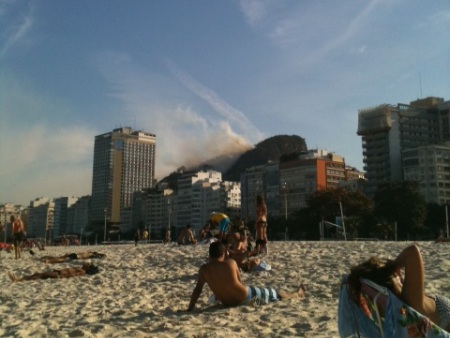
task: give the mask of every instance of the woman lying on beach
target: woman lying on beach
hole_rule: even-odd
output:
[[[39,259],[41,262],[53,264],[56,263],[60,263],[67,262],[72,260],[81,259],[101,258],[105,258],[105,254],[94,252],[89,251],[87,252],[75,253],[65,254],[61,256],[46,256],[42,257]]]
[[[93,265],[92,263],[86,263],[79,267],[73,267],[39,273],[35,273],[31,275],[27,276],[18,277],[12,272],[9,273],[9,276],[13,282],[17,282],[27,280],[32,280],[54,278],[66,278],[78,276],[88,275],[92,275],[98,273],[99,271],[98,267]]]
[[[391,292],[408,305],[437,324],[446,331],[450,331],[450,300],[442,296],[437,295],[433,296],[427,295],[424,290],[424,265],[420,251],[417,245],[411,245],[402,251],[395,260],[389,260],[384,264],[376,256],[363,263],[352,268],[348,280],[348,282],[352,290],[352,297],[357,304],[359,302],[361,287],[360,278],[368,279],[383,287],[387,287]],[[404,270],[404,278],[402,278],[402,270]]]

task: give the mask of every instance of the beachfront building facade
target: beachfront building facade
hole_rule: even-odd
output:
[[[147,230],[151,239],[162,239],[166,230],[170,228],[173,221],[171,218],[172,210],[172,204],[175,200],[174,192],[171,188],[157,186],[156,188],[145,189],[134,194],[132,218],[132,222],[141,230]]]
[[[85,232],[89,225],[89,217],[90,195],[86,195],[78,198],[75,203],[68,207],[67,211],[67,215],[66,234],[71,235],[79,235],[81,239],[86,234]]]
[[[44,238],[48,244],[52,239],[52,234],[51,229],[53,229],[54,215],[54,210],[55,204],[53,199],[45,197],[40,197],[30,202],[29,209],[29,216],[27,228],[27,233],[29,237]]]
[[[442,98],[430,97],[414,101],[409,104],[400,104],[394,105],[384,104],[371,108],[359,110],[358,115],[358,128],[357,133],[362,139],[364,169],[367,181],[366,192],[370,197],[374,195],[378,186],[385,182],[400,182],[404,180],[403,155],[406,150],[413,149],[424,146],[438,144],[450,140],[449,101],[445,102]]]
[[[108,228],[112,224],[119,224],[125,222],[129,222],[129,218],[123,219],[126,212],[132,205],[133,193],[153,186],[155,173],[155,157],[156,135],[142,131],[136,131],[129,127],[123,127],[95,137],[91,205],[91,222],[94,228],[103,228],[103,223],[108,223]],[[128,224],[120,225],[125,228],[133,226]]]
[[[51,234],[51,238],[55,239],[56,238],[68,234],[68,230],[67,226],[68,222],[68,210],[71,206],[77,202],[78,198],[76,197],[60,197],[54,199],[54,211],[53,224],[51,230],[50,228]]]
[[[433,145],[425,146],[403,151],[403,161],[404,179],[419,182],[420,192],[428,203],[434,203],[444,205],[450,203],[450,142],[439,145]]]
[[[240,182],[230,182],[222,181],[222,173],[209,169],[203,170],[183,173],[177,182],[176,198],[171,205],[173,225],[180,229],[190,224],[194,232],[198,232],[201,228],[209,219],[211,212],[223,212],[232,217],[240,212],[241,199]]]
[[[296,211],[307,207],[307,201],[308,197],[318,190],[337,188],[341,182],[346,181],[346,168],[344,158],[340,156],[325,150],[312,149],[281,160],[279,166],[280,178],[280,212],[286,216]]]
[[[265,198],[267,206],[270,211],[270,217],[281,217],[288,218],[290,214],[307,207],[307,198],[317,190],[335,188],[339,187],[349,179],[354,180],[364,180],[364,175],[354,168],[346,166],[343,157],[327,151],[318,149],[314,149],[291,154],[282,157],[279,163],[270,163],[249,168],[241,176],[241,191],[242,215],[246,220],[251,221],[255,220],[256,204],[256,196],[261,195]]]
[[[278,162],[269,162],[268,164],[251,167],[241,174],[240,180],[241,192],[241,213],[240,217],[246,222],[255,219],[256,209],[256,199],[258,195],[263,196],[266,202],[267,207],[270,212],[270,217],[277,217],[280,213],[280,202],[279,193],[280,189],[279,178],[279,166]]]

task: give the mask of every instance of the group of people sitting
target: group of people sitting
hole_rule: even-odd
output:
[[[262,264],[261,260],[257,257],[261,252],[261,247],[267,248],[267,240],[264,241],[260,239],[255,241],[248,228],[244,226],[243,222],[238,217],[235,222],[229,221],[229,217],[224,214],[213,213],[210,220],[204,226],[200,231],[196,239],[194,235],[191,226],[187,225],[181,232],[178,238],[178,245],[186,245],[200,243],[211,243],[217,241],[221,241],[224,245],[226,249],[226,258],[232,258],[237,264],[240,269],[245,272],[266,270],[270,268],[266,263]],[[226,227],[223,226],[223,220],[226,220]],[[254,247],[252,242],[256,242]]]

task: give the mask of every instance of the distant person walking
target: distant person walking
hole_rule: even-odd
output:
[[[267,206],[264,199],[261,195],[258,195],[256,201],[256,216],[255,220],[256,236],[256,251],[259,253],[262,249],[267,255]]]
[[[12,231],[12,235],[15,253],[15,259],[17,259],[21,258],[21,246],[23,239],[24,241],[25,233],[25,228],[23,222],[18,218],[16,218],[13,214],[10,218]]]

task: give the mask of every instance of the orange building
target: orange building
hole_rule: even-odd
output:
[[[341,182],[346,180],[346,168],[344,158],[324,150],[311,150],[305,153],[301,153],[295,158],[291,158],[285,161],[281,161],[279,165],[280,185],[280,209],[282,214],[285,210],[289,214],[299,209],[307,207],[306,201],[311,194],[318,190],[336,188]]]

